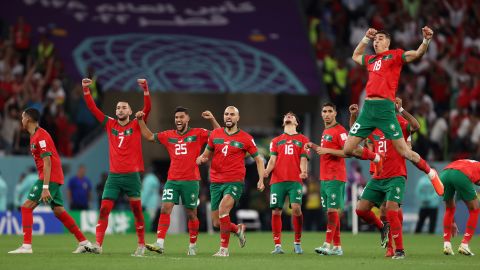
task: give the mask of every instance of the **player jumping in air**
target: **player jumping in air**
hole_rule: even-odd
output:
[[[72,253],[82,253],[86,252],[85,247],[90,244],[78,227],[74,220],[65,210],[63,206],[63,202],[62,193],[60,189],[64,182],[64,177],[60,158],[56,149],[53,141],[49,133],[38,125],[40,114],[38,110],[29,107],[22,114],[22,126],[30,135],[30,149],[38,171],[39,180],[31,187],[28,198],[21,207],[23,234],[23,244],[18,249],[8,252],[11,254],[28,254],[33,253],[32,244],[33,210],[37,207],[40,202],[48,203],[51,207],[55,215],[71,233],[75,236],[79,243],[78,248]]]
[[[370,224],[374,225],[382,232],[381,245],[387,248],[386,257],[392,257],[392,259],[401,259],[405,258],[405,254],[403,246],[402,224],[403,220],[403,216],[400,206],[402,203],[404,193],[407,174],[405,159],[394,148],[392,140],[388,140],[382,131],[377,127],[368,138],[368,144],[372,145],[376,153],[381,153],[385,158],[384,167],[380,175],[373,174],[372,178],[367,184],[358,203],[356,211],[357,215]],[[401,100],[396,98],[396,109],[399,113],[396,116],[403,134],[403,138],[409,147],[411,147],[411,133],[419,128],[418,122],[413,116],[403,109]],[[371,210],[373,206],[382,207],[386,217],[383,223]],[[358,106],[354,104],[350,106],[350,111],[354,119],[358,111]],[[389,240],[390,234],[395,246],[395,251],[393,254],[393,247]]]
[[[475,254],[469,249],[469,243],[475,232],[478,221],[480,211],[479,200],[475,190],[474,185],[480,186],[480,162],[472,160],[457,160],[446,166],[444,170],[440,173],[440,177],[445,187],[444,199],[446,207],[444,218],[444,255],[454,255],[451,244],[451,234],[456,232],[456,226],[454,222],[454,217],[456,205],[455,200],[455,196],[465,202],[469,212],[469,216],[467,221],[465,233],[457,252],[471,257]]]
[[[292,210],[292,217],[294,228],[295,237],[294,242],[294,252],[297,254],[302,254],[301,241],[303,218],[301,208],[303,191],[302,180],[308,178],[308,150],[304,149],[304,145],[310,141],[307,137],[297,132],[298,120],[297,116],[293,113],[289,111],[284,117],[283,121],[284,133],[276,137],[271,141],[270,148],[270,159],[263,176],[268,177],[271,172],[272,174],[270,182],[271,187],[270,194],[270,207],[272,210],[272,216],[271,221],[273,237],[275,247],[271,254],[284,254],[281,244],[282,220],[281,218],[283,205],[287,196]]]
[[[201,164],[206,162],[212,157],[210,172],[210,181],[211,205],[213,226],[220,228],[220,232],[221,242],[219,251],[212,256],[225,257],[229,256],[228,248],[229,244],[230,233],[235,233],[239,239],[240,246],[244,247],[246,242],[245,233],[246,226],[243,224],[236,225],[231,223],[229,214],[235,203],[239,201],[244,189],[244,181],[246,170],[244,161],[247,151],[256,162],[258,175],[259,179],[257,185],[258,190],[263,191],[264,187],[263,179],[264,175],[264,164],[262,159],[258,154],[256,145],[252,136],[238,128],[237,124],[240,118],[239,111],[235,106],[230,106],[225,109],[224,116],[224,120],[225,128],[220,128],[213,130],[209,137],[207,146],[205,150],[197,159],[197,164]]]
[[[154,134],[148,128],[143,120],[145,113],[142,111],[136,113],[143,136],[148,140],[152,142],[156,142],[165,145],[171,159],[167,181],[163,189],[161,213],[158,222],[157,239],[156,243],[146,245],[147,249],[161,254],[164,253],[164,242],[170,223],[170,215],[175,204],[179,204],[180,198],[185,207],[188,220],[188,226],[190,237],[190,242],[187,255],[196,255],[196,244],[199,227],[199,221],[197,217],[197,212],[199,189],[200,174],[196,159],[200,154],[202,147],[208,142],[209,131],[202,128],[193,128],[189,127],[190,116],[188,109],[180,106],[175,109],[174,118],[176,129],[168,130]],[[206,111],[202,113],[202,117],[210,121],[214,129],[220,126],[210,111]]]
[[[327,222],[326,239],[322,246],[315,248],[315,252],[324,255],[343,255],[343,251],[341,247],[340,230],[340,216],[343,210],[345,197],[345,185],[347,178],[346,171],[345,156],[343,152],[343,148],[347,137],[347,132],[345,128],[336,121],[337,112],[336,107],[333,103],[325,103],[322,107],[322,117],[324,122],[325,128],[321,138],[321,145],[319,146],[308,142],[307,147],[313,149],[320,157],[320,170],[321,192],[321,197],[322,207],[327,209]],[[333,241],[333,248],[330,247]]]
[[[96,227],[96,243],[92,245],[87,245],[87,251],[98,254],[102,253],[102,246],[106,230],[108,226],[108,218],[116,200],[121,192],[126,193],[129,198],[130,206],[135,218],[135,226],[138,239],[138,246],[133,255],[138,256],[143,256],[145,250],[144,231],[144,219],[142,211],[140,195],[141,187],[140,172],[144,172],[144,167],[141,141],[142,137],[138,121],[135,119],[131,121],[130,118],[132,111],[128,102],[123,101],[119,101],[116,106],[116,120],[106,115],[97,108],[90,93],[89,86],[92,82],[90,79],[83,79],[82,83],[84,94],[84,98],[87,106],[94,116],[104,127],[108,137],[109,147],[109,172],[102,198],[98,223]],[[137,82],[144,92],[144,107],[142,111],[145,113],[144,120],[148,117],[151,107],[150,95],[148,89],[147,80],[138,78]]]
[[[399,154],[403,157],[413,162],[415,166],[424,172],[428,175],[438,195],[443,195],[443,186],[436,171],[429,166],[426,161],[408,147],[403,137],[402,132],[395,114],[395,107],[394,102],[401,70],[404,63],[409,63],[419,59],[425,54],[429,43],[433,35],[433,31],[426,26],[422,29],[424,40],[417,50],[404,51],[400,49],[390,50],[390,35],[384,31],[378,31],[372,28],[368,29],[364,38],[359,43],[353,52],[352,59],[358,64],[366,66],[369,73],[369,77],[366,87],[366,98],[364,106],[355,124],[351,127],[347,141],[345,144],[344,151],[346,155],[351,156],[362,157],[354,151],[360,142],[371,134],[376,127],[384,133],[386,139],[392,140],[393,145]],[[365,55],[364,52],[370,40],[374,39],[373,46],[375,51],[375,55]]]

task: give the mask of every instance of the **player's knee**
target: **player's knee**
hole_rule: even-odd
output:
[[[53,210],[55,216],[58,217],[66,210],[62,207],[54,207]]]
[[[163,205],[160,212],[162,213],[160,214],[171,214],[172,210],[173,207],[169,206],[167,206]]]
[[[282,214],[282,210],[278,208],[274,208],[276,209],[272,209],[272,215],[281,215]]]
[[[197,216],[195,212],[190,210],[187,210],[187,219],[190,221],[192,221],[197,219]]]
[[[301,207],[296,205],[294,207],[292,204],[292,213],[294,216],[298,216],[302,215]]]
[[[219,220],[212,220],[212,226],[216,228],[219,228],[220,224]]]

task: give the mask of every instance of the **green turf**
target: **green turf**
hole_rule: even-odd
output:
[[[107,236],[104,243],[104,251],[103,255],[85,254],[71,254],[76,245],[72,236],[68,235],[42,236],[33,236],[34,254],[11,255],[6,253],[18,247],[21,241],[21,236],[0,236],[0,269],[4,270],[17,269],[22,270],[37,269],[130,269],[134,270],[145,269],[160,269],[164,270],[177,269],[213,269],[231,270],[242,269],[246,270],[285,269],[293,270],[300,269],[332,269],[336,270],[377,269],[391,270],[396,269],[452,269],[457,270],[480,269],[480,256],[468,257],[462,255],[446,256],[442,254],[442,241],[441,236],[421,235],[408,235],[404,236],[407,256],[406,260],[394,260],[383,257],[385,251],[379,247],[379,234],[367,233],[353,236],[349,233],[342,233],[344,256],[321,256],[313,252],[314,248],[320,245],[324,239],[324,233],[304,233],[302,244],[305,254],[301,255],[293,254],[293,237],[291,233],[283,233],[285,255],[270,255],[273,245],[270,233],[247,233],[247,244],[245,248],[239,248],[237,239],[232,234],[230,246],[230,258],[213,258],[212,255],[218,250],[219,234],[211,235],[203,234],[199,236],[198,255],[194,257],[186,256],[186,250],[188,243],[188,234],[168,235],[166,241],[166,253],[162,255],[150,253],[141,258],[130,256],[136,246],[136,235],[121,235]],[[479,241],[474,238],[470,244],[473,252],[480,252]],[[453,242],[455,252],[461,238],[456,237]],[[152,234],[148,234],[146,242],[152,242],[156,237]],[[94,240],[94,235],[88,235],[89,239]]]

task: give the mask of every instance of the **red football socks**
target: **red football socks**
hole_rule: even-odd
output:
[[[383,228],[383,224],[381,220],[370,210],[358,210],[357,208],[356,213],[357,215],[362,218],[365,222],[369,224],[374,225],[380,230]]]
[[[164,239],[168,230],[170,223],[170,214],[161,214],[158,222],[157,237],[157,238]]]
[[[469,217],[467,221],[465,233],[463,238],[462,243],[467,244],[468,244],[471,239],[475,233],[475,231],[477,224],[480,211],[480,209],[476,209],[474,210],[469,210]]]
[[[196,243],[199,231],[199,222],[198,217],[197,219],[188,221],[188,227],[190,239],[190,244],[194,244]]]
[[[63,211],[57,218],[61,221],[66,228],[74,235],[78,242],[81,242],[87,240],[86,238],[80,230],[79,228],[72,217],[65,211]]]
[[[278,215],[272,214],[271,222],[273,239],[276,246],[281,244],[282,222],[281,215]]]
[[[231,224],[230,217],[231,216],[227,215],[223,217],[220,217],[219,222],[220,220],[220,231],[221,243],[221,247],[226,248],[228,248],[229,244],[230,235],[232,228]]]
[[[33,216],[33,209],[31,208],[21,207],[22,223],[24,238],[23,244],[31,244],[32,242],[32,236]]]
[[[452,234],[452,227],[454,220],[455,208],[446,208],[446,210],[444,216],[443,224],[444,232],[444,241],[446,242],[450,242]]]
[[[141,245],[145,245],[144,235],[145,235],[144,217],[142,211],[141,200],[131,200],[130,202],[130,206],[132,211],[134,215],[136,232],[138,240],[138,244]]]
[[[108,218],[111,211],[115,203],[111,200],[102,200],[100,210],[99,218],[98,223],[96,227],[96,242],[100,247],[103,243],[105,232],[108,226]]]
[[[390,229],[395,245],[396,250],[403,250],[403,241],[402,228],[402,224],[401,224],[398,216],[398,212],[393,210],[388,210],[387,213],[387,220],[389,221],[390,225]]]
[[[327,225],[326,238],[325,242],[330,244],[332,242],[334,235],[336,231],[338,215],[338,212],[334,211],[336,212],[327,212]]]
[[[294,232],[295,236],[294,242],[296,243],[300,243],[301,241],[302,230],[303,224],[303,215],[298,215],[300,216],[292,216],[293,220]]]
[[[337,216],[337,223],[335,233],[333,237],[333,242],[334,246],[341,246],[341,241],[340,237],[341,229],[340,222],[340,218],[341,217]]]

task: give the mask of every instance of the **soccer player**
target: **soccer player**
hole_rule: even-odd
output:
[[[147,250],[158,252],[160,254],[164,253],[164,242],[166,234],[170,225],[170,215],[175,204],[179,204],[180,197],[185,207],[188,219],[188,226],[190,237],[190,242],[187,255],[196,255],[196,244],[199,227],[199,221],[197,217],[197,212],[199,189],[200,174],[196,159],[199,155],[203,146],[208,142],[209,131],[202,128],[193,128],[189,127],[189,122],[190,118],[188,109],[180,106],[175,109],[174,118],[176,129],[169,130],[153,134],[148,128],[143,120],[144,112],[137,112],[136,116],[139,122],[142,134],[147,140],[163,144],[166,148],[169,154],[171,162],[169,168],[167,181],[163,189],[161,213],[158,223],[157,238],[156,243],[146,245]],[[220,126],[210,111],[206,111],[202,113],[202,117],[210,121],[214,129]]]
[[[364,38],[358,44],[353,53],[352,59],[358,64],[366,66],[369,73],[369,77],[366,87],[366,98],[364,106],[355,124],[351,127],[347,141],[345,144],[344,151],[346,155],[360,157],[354,150],[362,140],[372,133],[375,128],[380,129],[384,134],[386,139],[392,140],[393,145],[399,154],[405,158],[413,162],[417,167],[428,175],[438,195],[443,195],[443,186],[436,171],[429,166],[426,161],[408,147],[403,137],[402,132],[395,114],[395,107],[394,102],[401,70],[404,63],[409,63],[419,59],[425,54],[429,43],[433,35],[433,31],[426,26],[422,29],[424,40],[417,50],[405,51],[401,49],[389,50],[391,36],[386,31],[378,31],[372,28],[368,29]],[[375,55],[363,55],[368,44],[371,39],[374,39],[373,46],[375,51]]]
[[[71,233],[75,236],[79,243],[78,248],[72,253],[86,253],[85,246],[90,244],[78,227],[74,220],[65,210],[63,206],[63,202],[62,193],[60,189],[64,182],[64,177],[61,164],[61,161],[53,141],[49,133],[39,126],[40,113],[37,109],[29,108],[22,113],[22,126],[30,135],[30,149],[36,165],[39,179],[31,188],[28,196],[21,208],[23,235],[23,244],[18,249],[8,252],[11,254],[29,254],[33,253],[32,246],[33,211],[38,205],[40,201],[50,205],[55,215]]]
[[[370,224],[374,225],[382,232],[381,243],[382,247],[387,247],[386,257],[392,257],[392,259],[401,259],[405,258],[405,254],[403,246],[402,226],[403,216],[400,208],[403,198],[407,173],[405,159],[394,148],[392,140],[388,140],[382,131],[377,128],[373,132],[368,138],[369,143],[373,145],[375,152],[380,153],[385,157],[384,167],[380,175],[373,174],[372,179],[367,184],[358,203],[356,211],[357,215]],[[395,104],[398,111],[397,117],[404,139],[409,147],[411,147],[411,133],[419,128],[418,121],[410,114],[402,108],[402,103],[401,99],[397,98]],[[375,205],[385,212],[386,219],[383,223],[371,210]],[[358,106],[350,106],[350,111],[352,115],[356,115],[358,111]],[[395,253],[393,254],[393,248],[388,237],[390,233],[395,245]],[[385,206],[382,205],[386,202]]]
[[[454,255],[450,241],[452,236],[456,231],[456,226],[454,222],[454,217],[456,205],[455,200],[455,196],[465,202],[469,212],[469,217],[467,221],[465,233],[458,249],[458,253],[469,256],[475,255],[469,248],[469,243],[475,232],[480,212],[479,201],[475,190],[474,185],[480,186],[480,162],[473,160],[468,160],[464,159],[455,161],[446,166],[444,170],[440,174],[440,178],[445,187],[444,199],[446,207],[444,218],[444,255]]]
[[[299,123],[297,116],[292,112],[288,112],[284,117],[283,121],[284,133],[274,138],[270,144],[270,159],[264,174],[265,179],[272,172],[270,183],[271,187],[270,196],[270,207],[272,210],[272,216],[271,221],[273,238],[275,246],[271,254],[284,254],[281,244],[282,220],[281,218],[282,210],[286,197],[288,197],[292,211],[292,216],[295,235],[294,244],[294,252],[297,254],[304,254],[301,245],[301,240],[303,217],[301,209],[303,184],[302,179],[308,178],[308,151],[303,147],[310,141],[307,137],[297,132],[297,127]]]
[[[225,257],[229,256],[228,248],[229,244],[230,233],[235,233],[239,240],[240,247],[244,247],[246,242],[245,233],[246,228],[244,224],[235,224],[231,222],[229,214],[235,203],[239,201],[244,189],[244,179],[246,171],[244,160],[247,152],[255,160],[259,179],[257,185],[258,190],[263,191],[264,187],[263,179],[264,175],[264,164],[262,159],[258,154],[256,145],[251,135],[244,131],[239,129],[237,125],[240,118],[239,111],[235,106],[228,106],[224,112],[224,120],[225,128],[218,128],[212,131],[209,137],[207,146],[205,150],[197,159],[197,164],[201,164],[206,162],[212,157],[210,172],[210,181],[211,205],[213,226],[220,228],[220,232],[221,242],[219,251],[212,256]]]
[[[345,156],[343,152],[343,148],[347,137],[347,132],[345,128],[336,121],[337,112],[336,107],[333,103],[327,102],[322,107],[322,116],[325,127],[322,137],[320,146],[310,143],[307,144],[306,148],[313,148],[320,157],[320,171],[321,197],[322,207],[327,209],[327,222],[326,239],[322,246],[315,248],[315,252],[325,255],[343,255],[343,251],[341,247],[340,230],[340,220],[339,216],[342,212],[344,205],[345,195],[346,171]],[[333,241],[333,248],[330,247]]]
[[[144,231],[144,219],[141,204],[141,183],[140,174],[144,169],[141,142],[142,138],[139,124],[136,119],[130,121],[130,116],[132,111],[128,102],[123,101],[119,101],[116,106],[116,120],[106,115],[97,108],[90,93],[89,87],[92,82],[90,79],[83,79],[82,83],[84,94],[84,98],[87,106],[94,116],[104,127],[108,137],[109,147],[109,172],[103,193],[98,223],[96,227],[96,243],[92,245],[87,245],[87,251],[98,254],[102,254],[102,246],[106,230],[108,226],[108,218],[116,200],[121,192],[125,192],[129,198],[130,207],[134,215],[136,231],[138,239],[138,246],[133,255],[138,256],[143,256],[145,250]],[[144,92],[144,106],[143,111],[145,114],[144,119],[148,118],[151,107],[150,96],[146,79],[138,79],[137,82]]]

